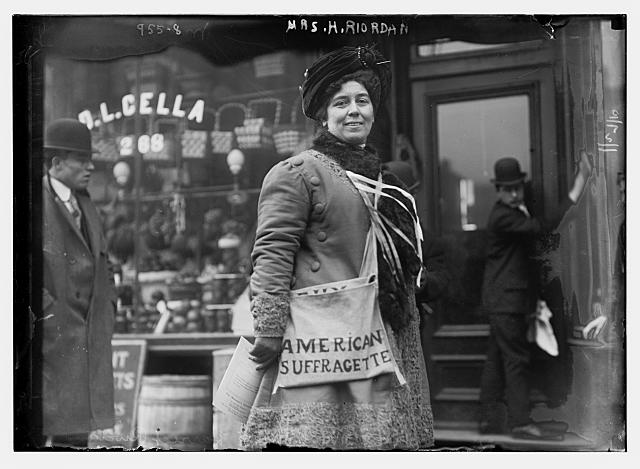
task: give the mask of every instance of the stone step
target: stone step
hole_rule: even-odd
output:
[[[431,354],[458,354],[462,353],[467,354],[485,354],[487,349],[487,342],[489,335],[489,329],[488,325],[480,324],[465,324],[461,325],[443,325],[434,332],[430,339],[429,347]]]
[[[480,387],[482,370],[487,356],[483,354],[436,354],[431,356],[431,363],[429,368],[431,381],[440,384],[438,388],[434,387],[434,391],[438,392],[442,389],[446,388],[471,387]]]
[[[439,392],[432,396],[432,401],[443,402],[479,402],[480,392],[480,387],[444,387]],[[530,399],[533,404],[537,404],[545,401],[545,396],[536,390],[532,390],[530,394]]]

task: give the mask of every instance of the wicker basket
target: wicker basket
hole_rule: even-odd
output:
[[[114,162],[118,160],[120,156],[116,143],[114,139],[100,138],[96,138],[92,136],[93,143],[93,147],[99,152],[93,158],[94,160],[101,161],[105,161]]]
[[[182,158],[195,158],[200,159],[204,158],[206,149],[207,132],[198,130],[184,130],[181,140],[182,148]]]
[[[306,130],[303,124],[298,124],[297,120],[302,108],[301,107],[301,101],[298,97],[294,103],[291,110],[290,124],[281,125],[274,129],[273,139],[277,153],[282,156],[288,156],[292,155],[300,143],[306,135]]]
[[[223,104],[216,112],[214,129],[211,133],[211,144],[213,153],[228,153],[234,146],[234,140],[235,136],[232,124],[223,123],[224,118],[225,116],[223,112],[230,109],[240,109],[245,117],[248,115],[248,110],[246,106],[240,103],[232,103]],[[224,124],[225,130],[221,129]]]
[[[268,148],[273,146],[273,127],[278,126],[280,121],[281,108],[282,104],[281,101],[275,98],[259,98],[248,102],[248,116],[241,127],[236,127],[235,131],[237,139],[238,147],[242,149]],[[271,121],[266,117],[258,117],[258,106],[265,105],[273,108],[273,120]]]

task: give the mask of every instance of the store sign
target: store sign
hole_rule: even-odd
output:
[[[137,402],[144,368],[146,352],[146,340],[112,340],[112,357],[114,384],[114,395],[115,427],[108,429],[95,431],[90,436],[89,447],[117,447],[132,448],[136,446],[136,428]]]
[[[183,109],[183,95],[177,94],[171,103],[167,98],[167,94],[163,92],[159,93],[156,97],[154,92],[143,92],[138,96],[131,94],[127,94],[122,97],[119,109],[110,109],[106,101],[99,104],[99,118],[94,119],[93,114],[90,110],[84,110],[78,114],[78,119],[86,125],[90,129],[128,117],[132,117],[137,113],[141,115],[171,116],[186,119],[198,123],[202,122],[204,114],[205,102],[201,99],[196,100],[194,104],[188,109]]]

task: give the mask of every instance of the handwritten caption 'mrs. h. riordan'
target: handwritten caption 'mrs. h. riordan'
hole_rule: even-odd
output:
[[[304,19],[288,19],[286,32],[295,31],[305,31],[313,33],[340,34],[363,34],[367,33],[391,36],[392,35],[403,35],[408,33],[408,27],[404,22],[396,23],[392,23],[373,21],[335,20],[320,21]]]

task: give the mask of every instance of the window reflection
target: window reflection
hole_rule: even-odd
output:
[[[438,143],[438,151],[440,162],[442,232],[455,231],[472,231],[485,226],[491,207],[495,200],[495,190],[490,181],[493,176],[493,166],[496,160],[505,156],[512,156],[518,159],[523,170],[530,174],[530,140],[528,98],[525,94],[512,96],[462,101],[437,105]]]

